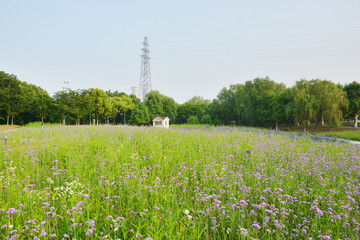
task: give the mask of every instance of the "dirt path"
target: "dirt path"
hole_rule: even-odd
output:
[[[18,128],[12,128],[14,129],[0,130],[0,134],[1,134],[13,131],[20,129]]]
[[[352,145],[360,146],[360,141],[346,140],[345,141]]]

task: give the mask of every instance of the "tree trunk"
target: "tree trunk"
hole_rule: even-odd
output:
[[[354,128],[357,128],[358,114],[357,112],[355,115],[354,124]]]
[[[276,121],[275,120],[276,130],[278,130],[278,122]]]
[[[124,112],[124,126],[126,123],[126,112]]]
[[[322,115],[322,121],[321,125],[324,125],[324,117]]]
[[[11,115],[7,114],[7,125],[9,125],[9,120],[10,116]]]
[[[14,123],[14,116],[16,115],[12,114],[11,117],[11,125],[15,124]]]
[[[41,114],[41,118],[42,124],[44,121],[44,116],[45,115]]]

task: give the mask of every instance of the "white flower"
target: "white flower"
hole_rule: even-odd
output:
[[[192,216],[191,215],[187,215],[186,218],[188,218],[190,221],[192,218]]]
[[[189,211],[188,210],[184,210],[184,214],[188,215],[189,213]]]

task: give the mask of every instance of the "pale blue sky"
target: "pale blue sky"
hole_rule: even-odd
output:
[[[172,97],[179,103],[183,103],[195,95],[199,95],[212,100],[223,87],[260,77],[268,76],[275,81],[291,86],[299,79],[321,78],[344,84],[360,80],[360,0],[247,0],[218,1],[204,0],[161,1],[151,0],[113,1],[65,0],[57,1],[0,0],[0,70],[17,75],[20,80],[35,84],[45,89],[51,94],[62,89],[64,81],[70,81],[68,87],[75,89],[100,88],[106,90],[110,89],[131,93],[131,86],[138,85],[140,70],[143,36],[148,36],[151,54],[152,87],[163,94]]]

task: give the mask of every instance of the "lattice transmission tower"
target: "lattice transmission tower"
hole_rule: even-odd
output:
[[[151,91],[152,87],[151,82],[150,60],[149,54],[150,52],[148,46],[149,48],[148,40],[147,42],[147,37],[144,37],[144,39],[141,58],[142,56],[141,70],[139,84],[139,98],[143,101],[144,101],[147,93]]]

